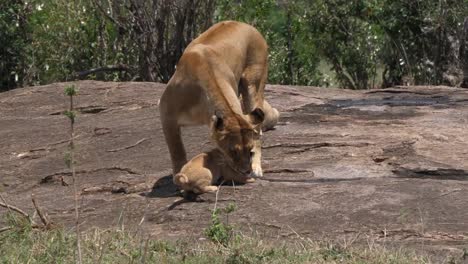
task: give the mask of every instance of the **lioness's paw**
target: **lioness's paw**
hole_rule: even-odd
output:
[[[256,179],[254,178],[247,178],[245,182],[248,183],[252,183],[256,181]]]
[[[252,171],[250,175],[248,175],[252,178],[256,178],[263,177],[263,172],[261,167],[259,166],[253,166],[252,169]]]

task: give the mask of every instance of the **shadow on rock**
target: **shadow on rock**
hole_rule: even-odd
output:
[[[413,178],[426,179],[445,180],[449,180],[468,181],[468,171],[459,169],[443,168],[420,168],[412,169],[400,167],[400,168],[396,169],[392,171],[395,175],[401,178]]]
[[[180,196],[180,192],[177,186],[173,183],[173,179],[172,174],[165,176],[158,179],[153,186],[151,192],[147,193],[147,197],[152,198],[159,197],[157,198],[162,198],[175,197]]]

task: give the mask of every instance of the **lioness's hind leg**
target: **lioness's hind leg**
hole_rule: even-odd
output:
[[[262,126],[263,131],[265,131],[273,129],[278,122],[279,118],[279,111],[275,108],[274,108],[265,100],[264,99],[263,106],[263,110],[265,114],[265,117]]]
[[[242,105],[244,114],[248,114],[256,108],[258,107],[262,107],[261,105],[263,101],[265,83],[266,79],[267,71],[263,65],[251,65],[245,69],[242,75],[240,82],[239,92],[242,96]]]

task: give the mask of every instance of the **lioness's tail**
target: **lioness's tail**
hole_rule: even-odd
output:
[[[179,185],[177,186],[181,186],[188,183],[189,181],[188,177],[184,174],[183,173],[179,173],[175,175],[173,179],[174,184]]]

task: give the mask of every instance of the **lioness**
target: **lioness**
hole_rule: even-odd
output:
[[[270,106],[264,99],[264,88],[267,76],[267,66],[268,46],[261,34],[254,28],[246,24],[232,21],[226,21],[214,25],[188,45],[178,63],[174,74],[168,83],[167,87],[162,96],[159,104],[162,126],[171,157],[174,175],[178,173],[187,160],[180,129],[182,126],[199,125],[209,125],[211,129],[211,135],[217,146],[227,158],[226,163],[233,169],[243,174],[251,174],[256,177],[262,176],[261,159],[261,146],[260,135],[262,130],[261,123],[267,124],[262,129],[270,129],[276,124],[279,116],[278,111]],[[260,130],[254,130],[253,126],[260,124]]]
[[[225,181],[233,181],[239,183],[246,183],[255,181],[256,180],[247,176],[249,175],[242,174],[225,165],[225,155],[218,149],[211,150],[213,151],[200,154],[191,159],[188,163],[183,166],[180,172],[175,175],[173,179],[174,183],[180,187],[185,192],[191,192],[198,194],[209,192],[216,192],[218,188],[215,184],[221,179]]]

